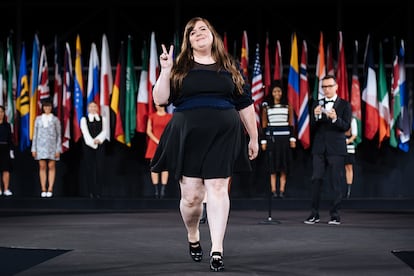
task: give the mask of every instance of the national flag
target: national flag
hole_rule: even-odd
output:
[[[253,100],[254,100],[254,104],[256,116],[256,121],[259,127],[260,124],[260,114],[261,106],[264,95],[262,78],[262,74],[260,61],[259,44],[256,45],[255,58],[252,80],[252,88],[251,88]]]
[[[148,104],[147,102],[148,109],[148,113],[147,113],[145,118],[145,122],[147,122],[147,116],[152,113],[156,111],[155,110],[153,102],[153,88],[155,84],[158,77],[160,68],[159,67],[159,57],[157,51],[157,46],[155,38],[155,33],[153,32],[151,33],[150,52],[149,58],[148,77]]]
[[[103,33],[102,40],[101,61],[100,84],[100,108],[101,116],[107,120],[104,120],[106,127],[107,131],[106,138],[109,142],[111,138],[110,117],[110,100],[112,92],[113,84],[113,79],[112,68],[111,64],[109,47],[106,35]]]
[[[321,86],[321,80],[325,77],[326,73],[325,57],[324,48],[324,41],[323,34],[324,33],[320,32],[320,39],[319,43],[317,61],[316,65],[315,80],[313,93],[313,97],[316,101],[324,97],[324,92]]]
[[[283,77],[283,67],[280,42],[281,41],[277,40],[275,50],[275,60],[274,69],[273,80],[278,80],[282,81]]]
[[[227,53],[228,51],[228,45],[227,38],[227,34],[228,33],[224,32],[223,40],[223,44],[226,51]]]
[[[245,79],[248,83],[249,77],[248,69],[249,65],[249,51],[248,42],[247,31],[243,31],[242,42],[241,52],[240,65],[240,69],[241,69]]]
[[[16,145],[18,141],[18,132],[17,127],[15,120],[16,118],[15,101],[17,85],[17,78],[16,67],[15,63],[12,42],[10,35],[7,40],[7,51],[6,62],[7,84],[6,107],[6,116],[7,120],[11,126],[11,129],[13,133],[13,141]]]
[[[1,42],[0,43],[0,105],[5,106],[5,100],[7,85],[6,81],[5,70],[4,55],[3,46]]]
[[[265,52],[264,69],[264,95],[266,96],[268,95],[270,91],[269,91],[271,84],[271,78],[270,67],[271,67],[270,63],[269,44],[269,38],[267,33],[266,38]]]
[[[100,86],[99,63],[99,59],[96,44],[92,42],[91,47],[89,60],[88,75],[87,86],[86,105],[86,107],[89,103],[94,102],[99,106],[100,98]],[[100,108],[98,112],[100,113]]]
[[[131,36],[128,37],[127,54],[126,79],[126,91],[125,114],[125,125],[124,129],[125,133],[125,142],[127,146],[131,147],[131,141],[135,134],[136,126],[136,107],[137,87],[137,83],[135,73],[135,68],[133,60],[132,47],[132,40]]]
[[[408,105],[409,99],[409,95],[406,84],[406,79],[405,56],[405,46],[404,40],[401,40],[399,55],[399,80],[400,98],[401,108],[399,122],[400,129],[401,131],[399,137],[400,141],[398,146],[400,150],[407,152],[409,151],[410,133],[411,135],[410,126],[410,121],[409,117],[410,117]]]
[[[46,49],[44,45],[43,44],[41,51],[40,59],[39,64],[38,86],[38,88],[37,89],[40,103],[39,101],[39,108],[42,101],[42,100],[51,98],[49,86],[49,73],[47,60]]]
[[[74,89],[74,94],[73,125],[73,138],[74,142],[78,142],[82,135],[80,128],[80,121],[84,114],[84,85],[82,68],[82,59],[81,44],[80,37],[81,36],[77,35],[76,40],[76,56],[75,60]]]
[[[399,67],[399,50],[396,44],[396,41],[394,37],[393,42],[393,67],[391,81],[391,96],[390,129],[390,146],[397,148],[399,139],[400,132],[398,123],[401,111],[400,87],[399,85],[400,81]]]
[[[335,76],[335,67],[334,63],[332,47],[332,43],[328,43],[327,47],[326,56],[326,70],[327,74]]]
[[[33,42],[32,51],[31,69],[30,74],[30,119],[29,117],[30,123],[30,141],[33,137],[34,128],[34,124],[36,116],[40,114],[39,97],[38,89],[39,73],[40,44],[37,34],[35,34]]]
[[[114,124],[110,127],[113,129],[113,136],[115,140],[125,145],[125,135],[123,126],[123,122],[125,106],[125,74],[124,47],[124,43],[122,40],[119,52],[118,60],[116,68],[114,83],[113,87],[110,108],[111,106],[111,122]]]
[[[137,109],[136,122],[137,123],[136,128],[137,132],[144,133],[146,132],[146,121],[148,113],[148,83],[148,70],[149,60],[147,46],[146,42],[144,41],[141,53],[142,64],[141,68],[139,85],[137,97],[137,104],[136,111]]]
[[[349,100],[349,92],[348,81],[349,83],[348,77],[346,60],[345,56],[345,52],[343,44],[343,36],[341,31],[339,31],[339,54],[337,67],[336,74],[336,78],[338,86],[338,88],[337,93],[339,97],[347,101]]]
[[[378,100],[379,106],[378,104],[379,120],[379,142],[378,146],[379,148],[384,140],[390,137],[390,131],[389,127],[390,121],[389,98],[388,85],[386,80],[386,76],[385,67],[383,59],[383,51],[382,42],[379,45],[379,53],[378,76]]]
[[[17,90],[16,101],[16,110],[19,114],[20,136],[19,143],[19,147],[20,151],[24,151],[30,147],[29,124],[30,101],[29,88],[29,82],[27,70],[25,45],[23,43],[21,53],[20,64]]]
[[[63,88],[62,86],[63,92],[62,98],[63,116],[63,128],[62,136],[63,134],[62,143],[62,153],[68,151],[70,147],[71,133],[71,118],[72,104],[73,82],[73,72],[71,54],[69,43],[65,43],[65,48],[63,68]]]
[[[310,146],[310,126],[309,103],[309,89],[307,67],[307,44],[305,40],[303,40],[302,45],[302,52],[300,66],[300,75],[299,98],[299,104],[300,106],[298,120],[298,137],[304,149],[308,149]]]
[[[355,41],[355,45],[353,52],[353,56],[352,79],[351,92],[350,101],[353,119],[355,118],[357,125],[357,131],[358,133],[356,139],[354,140],[355,146],[362,142],[362,121],[361,100],[360,83],[359,79],[358,68],[358,41]]]
[[[377,132],[379,123],[378,103],[377,92],[377,86],[376,73],[374,67],[374,59],[373,54],[372,43],[370,43],[370,36],[368,35],[367,39],[365,55],[364,56],[364,65],[365,75],[364,86],[362,94],[362,99],[365,103],[365,124],[364,135],[367,139],[372,140]]]
[[[54,43],[54,78],[53,99],[53,104],[56,114],[60,121],[62,126],[63,126],[63,97],[62,93],[63,93],[62,81],[61,60],[60,61],[58,42],[57,36],[55,36]]]
[[[291,49],[290,66],[289,68],[288,79],[287,96],[289,105],[293,108],[296,118],[300,117],[299,116],[300,103],[299,102],[299,70],[298,51],[297,38],[296,33],[293,33],[291,43]]]

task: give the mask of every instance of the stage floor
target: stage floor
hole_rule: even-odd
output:
[[[178,209],[153,210],[149,209],[133,212],[67,213],[9,214],[1,217],[0,238],[0,275],[40,276],[51,275],[118,275],[210,275],[208,253],[210,249],[208,224],[202,224],[200,228],[205,257],[201,263],[194,263],[189,256],[185,230]],[[308,211],[304,210],[273,210],[270,215],[266,210],[231,210],[224,246],[225,275],[367,275],[385,276],[394,275],[414,275],[414,269],[407,262],[396,256],[393,251],[408,252],[412,261],[414,249],[414,211],[394,210],[389,211],[349,210],[345,209],[341,211],[342,225],[328,225],[328,210],[321,211],[321,222],[314,225],[303,224],[303,220],[308,216]]]

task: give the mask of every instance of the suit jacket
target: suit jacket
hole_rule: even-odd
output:
[[[350,127],[352,116],[351,106],[349,102],[338,97],[334,103],[333,108],[335,109],[337,116],[337,120],[334,122],[323,113],[321,118],[315,118],[313,111],[315,107],[319,104],[317,101],[314,102],[311,111],[311,126],[313,129],[314,137],[312,147],[312,153],[315,154],[342,155],[347,155],[347,148],[346,144],[345,133]]]

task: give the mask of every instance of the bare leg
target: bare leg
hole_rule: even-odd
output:
[[[272,174],[271,173],[270,178],[271,191],[274,195],[276,192],[276,176],[278,175],[274,174]]]
[[[211,179],[205,180],[205,183],[207,195],[207,212],[209,216],[209,227],[212,245],[211,248],[211,252],[219,252],[223,253],[223,243],[227,225],[229,213],[230,206],[230,202],[229,198],[228,189],[229,178],[220,178],[218,179]]]
[[[46,192],[46,175],[47,165],[46,160],[39,160],[39,174],[41,189],[42,192]]]
[[[285,172],[281,172],[280,175],[280,187],[279,189],[281,194],[285,192],[286,181],[287,177]]]
[[[4,185],[4,191],[7,191],[9,189],[10,173],[7,171],[3,171],[2,177],[2,181]]]
[[[199,221],[201,216],[202,210],[202,203],[205,193],[205,188],[203,184],[203,180],[198,178],[186,177],[184,175],[180,181],[181,196],[180,203],[180,210],[182,218],[188,234],[188,242],[196,242],[200,240],[199,225]]]
[[[166,187],[168,183],[169,174],[168,171],[164,171],[162,172],[161,173],[161,183],[160,198],[164,198],[165,197],[165,193]]]
[[[151,179],[154,189],[154,197],[157,198],[159,197],[158,187],[159,181],[159,173],[151,172]]]
[[[54,160],[49,160],[48,163],[48,184],[49,182],[48,192],[53,192],[54,182],[55,182],[56,168],[56,161]]]

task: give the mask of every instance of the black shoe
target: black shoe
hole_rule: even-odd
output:
[[[279,198],[283,199],[285,197],[284,192],[280,192],[279,194]]]
[[[328,224],[333,225],[337,225],[341,224],[340,219],[339,217],[331,217],[330,222],[329,220]]]
[[[224,270],[224,265],[223,261],[222,254],[221,252],[212,252],[212,254],[210,262],[210,270],[217,272]]]
[[[320,220],[319,214],[312,214],[303,222],[306,224],[314,224],[319,222]]]
[[[203,254],[203,253],[200,242],[199,241],[197,242],[189,242],[189,250],[191,258],[196,262],[200,262],[202,260]]]
[[[273,198],[277,198],[278,196],[276,192],[272,192],[272,196]]]

